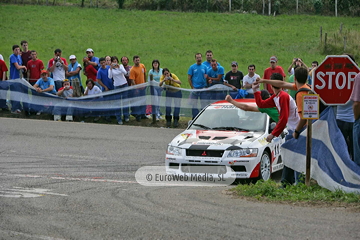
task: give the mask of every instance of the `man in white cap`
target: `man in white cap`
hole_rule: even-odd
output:
[[[70,55],[69,60],[70,60],[70,64],[68,65],[68,69],[66,73],[66,76],[69,81],[70,81],[71,85],[73,85],[73,81],[76,79],[78,79],[80,86],[82,87],[81,77],[80,76],[80,72],[82,68],[81,64],[77,62],[77,59],[75,55]]]
[[[100,66],[99,62],[99,58],[94,56],[94,52],[93,49],[89,48],[86,50],[87,58],[85,57],[83,60],[84,63],[90,64],[95,67],[96,70],[98,70]]]
[[[263,79],[272,79],[270,78],[273,73],[278,73],[282,75],[284,79],[282,80],[286,81],[285,80],[286,75],[282,67],[277,65],[278,60],[276,56],[271,56],[270,59],[270,67],[266,69],[265,69],[263,77]],[[264,89],[268,90],[271,95],[275,93],[274,92],[270,84],[264,84]]]

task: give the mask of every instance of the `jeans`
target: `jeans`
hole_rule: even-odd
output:
[[[193,119],[196,117],[200,110],[198,108],[198,101],[200,98],[200,105],[202,110],[207,104],[208,102],[208,92],[204,91],[200,91],[198,92],[192,92],[190,93],[190,97],[192,108],[192,117]]]
[[[134,99],[136,97],[140,99],[135,102],[132,111],[133,109],[133,113],[131,114],[135,114],[137,117],[141,117],[141,116],[146,114],[146,88],[137,88],[139,89],[135,89],[132,91]]]
[[[61,88],[63,84],[63,80],[54,80],[55,86],[56,91],[57,91]]]
[[[353,154],[354,156],[353,149],[353,127],[354,123],[350,122],[346,122],[338,119],[336,121],[338,126],[342,133],[344,137],[347,144],[349,153],[351,158],[353,159]]]
[[[119,93],[119,98],[121,103],[119,111],[116,112],[116,115],[115,115],[118,122],[122,120],[121,117],[121,113],[125,119],[129,118],[129,104],[128,95],[128,91],[124,91]],[[120,89],[128,87],[128,85],[127,83],[119,86],[115,86],[114,89]]]
[[[171,114],[172,102],[174,102],[174,110],[173,114],[174,118],[177,117],[179,117],[181,100],[182,96],[182,92],[181,91],[173,92],[169,90],[167,90],[166,93],[166,116],[170,116]]]
[[[152,98],[152,114],[155,114],[158,118],[160,115],[160,98],[162,94],[163,89],[161,87],[155,86],[150,86],[150,90]]]
[[[356,119],[353,126],[353,151],[354,153],[353,158],[354,162],[358,164],[360,167],[360,118]]]
[[[295,183],[304,182],[304,176],[302,173],[295,171],[292,169],[284,165],[284,167],[282,171],[281,183],[284,185],[287,184],[292,185]],[[293,132],[292,130],[288,130],[289,134],[285,137],[285,141],[287,141],[291,139],[293,134]]]

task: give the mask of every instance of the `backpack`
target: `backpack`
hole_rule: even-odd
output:
[[[319,103],[319,114],[321,114],[321,112],[322,112],[329,106],[325,104],[320,100]],[[311,89],[305,88],[302,88],[298,89],[298,90],[295,95],[295,99],[296,101],[296,97],[299,92],[308,91],[306,92],[311,91]],[[307,86],[311,87],[308,83]]]

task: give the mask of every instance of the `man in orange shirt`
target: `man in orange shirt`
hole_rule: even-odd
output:
[[[145,86],[143,87],[135,88],[132,94],[132,97],[139,99],[134,101],[133,100],[132,115],[134,115],[135,116],[137,121],[141,121],[141,119],[146,119],[146,101],[145,93],[146,95],[146,90]],[[146,79],[146,69],[144,65],[140,63],[140,57],[136,55],[133,58],[134,66],[131,68],[130,73],[129,79],[132,86],[141,84],[145,83]]]

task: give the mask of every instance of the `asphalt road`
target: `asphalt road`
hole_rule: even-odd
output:
[[[344,208],[327,208],[301,207],[284,204],[273,204],[254,202],[238,199],[226,193],[227,187],[146,187],[137,183],[134,176],[137,169],[142,166],[162,165],[167,143],[181,130],[108,125],[0,118],[0,239],[173,239],[327,239],[359,239],[360,213],[353,213]]]

